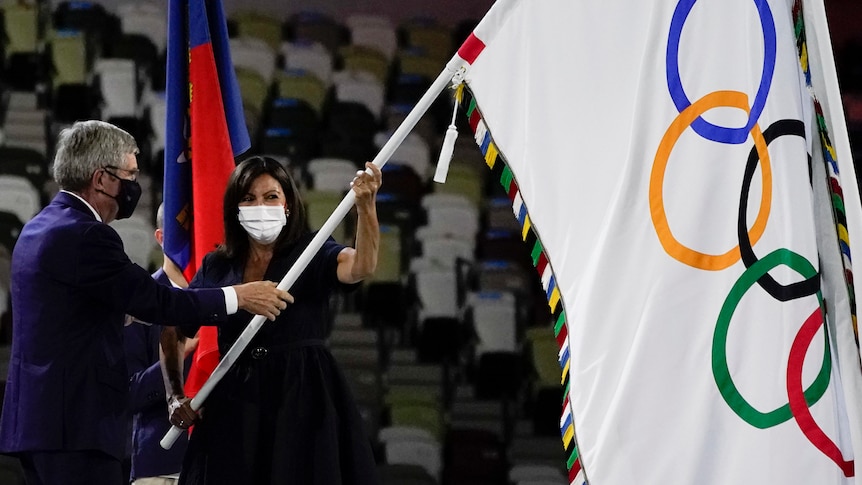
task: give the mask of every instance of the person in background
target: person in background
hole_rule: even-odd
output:
[[[179,482],[184,485],[278,485],[287,484],[320,485],[377,484],[375,459],[349,386],[324,342],[329,298],[334,291],[349,289],[373,273],[377,265],[379,236],[375,196],[381,184],[381,171],[370,162],[351,182],[358,217],[354,247],[346,247],[328,238],[290,289],[296,300],[272,323],[266,323],[208,397],[197,417],[184,396],[173,396],[180,406],[172,406],[171,423],[184,428],[195,421]],[[304,206],[294,182],[280,163],[268,157],[252,157],[240,163],[231,174],[223,201],[225,243],[206,256],[190,287],[211,287],[283,277],[315,235],[308,231]],[[219,327],[219,347],[223,356],[249,322],[252,316],[238,311],[227,326]],[[182,379],[180,371],[166,368],[165,377],[174,381]],[[179,330],[193,334],[195,328]]]
[[[166,391],[160,365],[160,340],[165,337],[169,342],[179,338],[179,351],[172,354],[169,358],[188,357],[193,353],[197,344],[197,338],[185,338],[177,333],[176,327],[162,327],[138,321],[134,321],[124,329],[124,341],[126,358],[129,374],[129,408],[133,416],[131,439],[131,479],[133,485],[171,485],[177,482],[188,439],[184,432],[169,450],[161,448],[160,441],[171,426],[166,413]],[[164,257],[163,266],[151,276],[159,283],[177,288],[187,288],[188,284],[181,270],[168,258]],[[164,208],[163,203],[157,210],[155,238],[159,245],[163,247]]]
[[[26,223],[13,250],[11,267],[13,322],[13,342],[0,424],[0,453],[19,456],[28,485],[119,485],[123,482],[121,462],[126,453],[128,428],[127,401],[129,388],[123,341],[123,331],[126,315],[157,324],[205,323],[210,325],[224,323],[238,308],[274,319],[293,297],[266,281],[214,289],[180,290],[161,285],[126,256],[121,238],[108,223],[132,215],[142,191],[137,180],[137,145],[132,135],[102,120],[79,121],[60,132],[53,164],[53,176],[61,190],[47,206]]]

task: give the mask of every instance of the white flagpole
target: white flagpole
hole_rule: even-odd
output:
[[[466,67],[467,63],[456,54],[447,64],[443,70],[372,161],[375,166],[382,168],[438,96],[447,86],[455,74]],[[350,190],[323,225],[278,285],[278,289],[289,290],[323,244],[354,205],[356,195]],[[256,314],[219,363],[210,376],[190,403],[192,409],[198,411],[210,393],[224,376],[265,322],[265,317]],[[170,449],[183,430],[173,425],[160,442],[163,449]]]

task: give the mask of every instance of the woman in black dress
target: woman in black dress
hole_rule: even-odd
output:
[[[355,248],[342,246],[329,237],[290,290],[295,300],[272,322],[266,322],[236,363],[210,394],[197,418],[185,457],[179,484],[186,485],[302,485],[377,484],[376,469],[372,450],[348,385],[324,343],[329,298],[332,292],[367,278],[376,268],[379,237],[375,200],[381,181],[380,169],[369,163],[372,174],[359,171],[351,184],[358,216]],[[240,163],[231,175],[224,199],[225,243],[205,257],[191,287],[213,287],[258,280],[280,281],[313,236],[307,229],[304,207],[293,180],[277,161],[264,157],[253,157]],[[240,310],[219,331],[219,348],[223,356],[253,316]],[[171,423],[188,425],[191,410],[185,396],[177,395],[172,396]],[[196,328],[182,329],[192,335]]]

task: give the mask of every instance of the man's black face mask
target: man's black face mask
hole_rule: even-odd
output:
[[[105,169],[106,173],[120,181],[120,190],[116,196],[112,196],[105,192],[101,192],[113,198],[117,201],[119,207],[117,217],[117,219],[124,219],[130,217],[133,213],[142,194],[142,190],[140,184],[136,181],[124,179]]]

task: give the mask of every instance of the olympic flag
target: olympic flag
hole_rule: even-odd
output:
[[[204,256],[223,240],[222,197],[229,177],[235,165],[233,157],[249,149],[250,142],[243,115],[242,103],[230,55],[226,22],[221,0],[169,0],[169,27],[166,92],[167,104],[164,201],[165,209],[165,254],[181,269],[190,281]],[[186,385],[186,391],[191,397],[199,389],[219,360],[215,327],[202,327],[198,346]]]
[[[606,0],[601,2],[498,0],[457,54],[466,64],[464,107],[487,162],[507,190],[554,312],[566,395],[559,423],[572,483],[600,485],[663,484],[862,484],[854,463],[862,454],[862,374],[855,325],[856,301],[851,254],[862,254],[862,212],[840,104],[822,2],[782,0]]]

